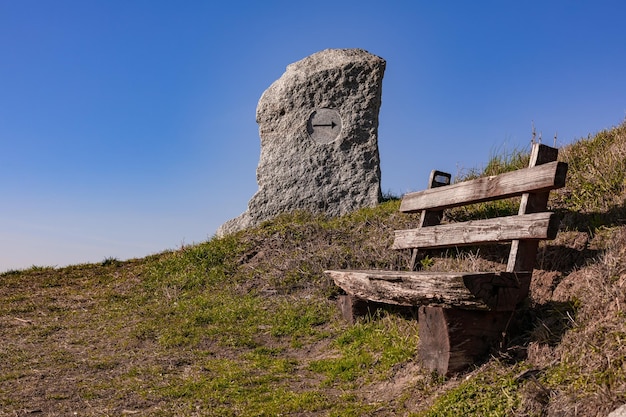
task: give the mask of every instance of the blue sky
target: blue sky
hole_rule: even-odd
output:
[[[260,145],[254,112],[262,92],[283,73],[287,65],[325,48],[362,48],[387,60],[379,132],[383,191],[397,195],[424,187],[431,168],[452,171],[482,166],[494,152],[528,146],[533,124],[545,143],[562,145],[621,123],[626,115],[626,1],[314,1],[180,1],[0,0],[0,271],[38,266],[57,266],[115,258],[127,260],[209,239],[221,223],[243,212],[255,191]]]

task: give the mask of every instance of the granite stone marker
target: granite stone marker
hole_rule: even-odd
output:
[[[264,92],[258,104],[256,115],[261,142],[261,155],[257,170],[258,190],[249,202],[247,211],[238,217],[227,222],[218,229],[217,235],[222,236],[250,226],[254,226],[281,213],[301,210],[326,213],[330,215],[342,215],[359,208],[377,205],[381,198],[379,153],[378,148],[378,116],[381,103],[382,85],[385,63],[381,58],[359,49],[327,49],[287,66],[286,72]]]

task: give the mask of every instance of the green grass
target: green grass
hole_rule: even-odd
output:
[[[339,354],[328,358],[320,359],[310,363],[310,370],[326,375],[325,384],[331,384],[338,381],[350,382],[362,379],[373,379],[386,377],[390,369],[396,364],[408,362],[415,356],[418,341],[416,323],[412,322],[400,321],[396,318],[385,317],[385,319],[371,320],[359,323],[344,332],[334,341],[333,346]]]
[[[572,145],[564,154],[564,159],[569,165],[568,179],[570,192],[565,199],[565,203],[572,211],[581,212],[605,212],[624,203],[624,190],[626,186],[626,123],[614,129],[602,131],[595,135],[579,141]]]
[[[420,413],[412,414],[412,417],[441,417],[476,416],[505,417],[515,415],[521,403],[521,396],[518,383],[515,378],[516,366],[503,372],[501,368],[487,369],[483,372],[464,381],[436,399],[433,405],[426,411]]]
[[[287,253],[267,258],[254,269],[245,260],[257,241],[267,242],[273,235],[284,239],[329,228],[325,225],[286,218],[244,235],[232,236],[130,262],[111,261],[58,269],[49,268],[7,273],[1,276],[2,318],[10,324],[2,329],[3,340],[11,341],[0,347],[1,405],[16,410],[25,409],[34,402],[45,412],[74,413],[76,399],[89,402],[94,409],[81,411],[86,415],[100,415],[121,410],[140,411],[145,415],[273,415],[297,413],[321,413],[325,415],[360,415],[371,408],[361,397],[342,394],[356,378],[371,377],[366,367],[360,366],[352,379],[332,379],[316,363],[335,354],[338,347],[354,358],[366,351],[375,352],[370,358],[381,358],[380,372],[388,370],[392,363],[409,359],[415,348],[416,339],[409,340],[398,329],[402,322],[390,319],[363,324],[365,343],[359,342],[360,354],[349,349],[343,332],[349,327],[340,322],[335,304],[327,295],[330,284],[320,271],[319,260],[304,262],[294,272],[290,267],[293,256]],[[33,383],[46,394],[33,400],[28,392]],[[57,374],[54,384],[48,384],[45,378],[37,379],[40,372]],[[5,387],[16,385],[22,389],[8,391]],[[308,356],[311,349],[316,349],[316,357]]]

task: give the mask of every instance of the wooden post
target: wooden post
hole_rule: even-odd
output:
[[[360,299],[352,295],[347,294],[339,296],[337,301],[343,318],[350,323],[354,323],[357,317],[367,315],[370,311],[370,303],[366,300]]]
[[[445,376],[459,372],[474,364],[481,358],[487,355],[492,347],[503,344],[506,335],[507,325],[513,313],[507,312],[468,310],[449,308],[423,306],[418,310],[419,330],[419,359],[425,368]]]
[[[448,376],[463,370],[476,361],[476,359],[488,353],[490,348],[502,342],[504,332],[513,312],[504,312],[478,311],[455,309],[446,309],[438,307],[420,306],[419,311],[419,321],[420,359],[424,367],[441,375]]]
[[[513,240],[507,266],[507,272],[527,272],[533,270],[536,260],[536,256],[538,245],[538,241],[525,241]],[[528,214],[543,211],[546,209],[549,196],[549,191],[531,194],[527,193],[522,195],[521,201],[518,214]],[[556,161],[558,157],[558,149],[535,143],[532,148],[529,164],[529,168],[551,162]]]
[[[439,210],[435,211],[431,210],[422,210],[420,217],[420,222],[419,227],[432,226],[440,224],[443,214],[443,210]],[[430,175],[428,189],[449,185],[451,181],[451,174],[436,170],[432,170]],[[417,266],[418,258],[418,249],[413,249],[409,265],[409,271],[415,271]]]
[[[350,323],[355,323],[358,317],[362,317],[367,315],[371,315],[375,313],[379,310],[383,310],[409,318],[415,319],[417,316],[417,308],[414,306],[398,305],[376,302],[356,297],[352,295],[347,294],[338,296],[338,305],[344,319]]]

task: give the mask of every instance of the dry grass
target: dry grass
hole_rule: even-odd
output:
[[[568,290],[556,291],[557,298],[575,299],[579,305],[575,316],[566,317],[570,322],[571,329],[565,333],[559,344],[549,349],[543,343],[535,342],[529,361],[539,365],[550,362],[543,379],[547,387],[551,388],[550,400],[547,406],[547,415],[604,415],[625,401],[626,393],[626,226],[615,229],[610,245],[596,262],[570,275],[560,285]]]

